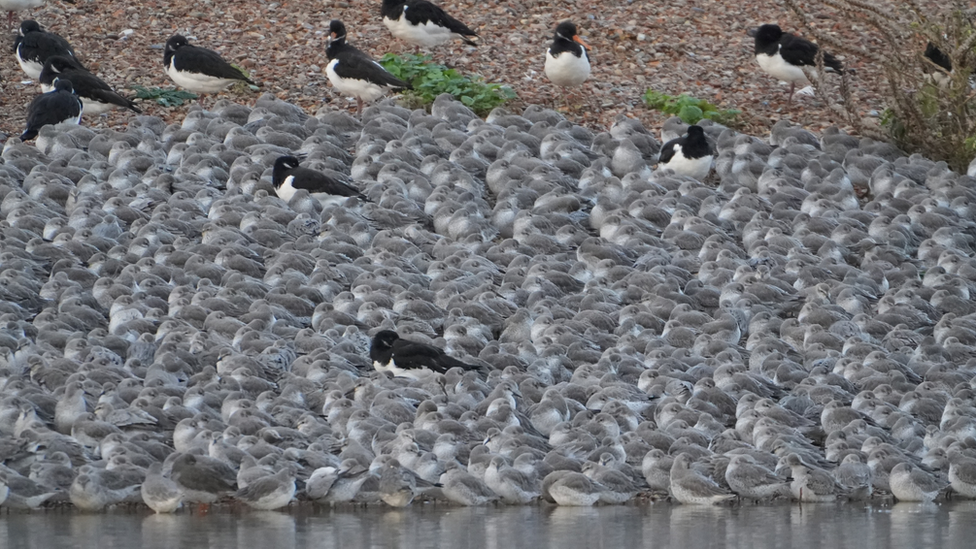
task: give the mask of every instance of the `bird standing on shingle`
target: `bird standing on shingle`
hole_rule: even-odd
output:
[[[796,84],[810,82],[806,70],[816,67],[819,46],[805,39],[783,31],[777,24],[765,24],[755,29],[751,29],[748,34],[755,38],[755,56],[760,67],[770,75],[782,81],[789,82],[791,86],[788,104],[792,99]],[[843,72],[843,64],[830,53],[823,52],[823,63],[825,67],[837,72]]]
[[[364,101],[373,101],[381,97],[389,90],[410,89],[410,84],[395,77],[368,55],[347,43],[345,25],[340,21],[333,19],[330,23],[329,34],[330,39],[326,52],[329,62],[326,68],[328,79],[341,93],[354,97],[357,101],[357,112],[362,113]]]

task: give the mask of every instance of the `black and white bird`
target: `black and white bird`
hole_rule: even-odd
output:
[[[952,67],[951,60],[947,54],[931,42],[928,42],[923,55],[927,59],[947,72],[952,72]]]
[[[467,364],[448,355],[442,350],[433,346],[400,338],[396,332],[389,330],[382,330],[374,335],[370,349],[370,357],[376,370],[382,372],[389,372],[398,377],[407,377],[417,379],[423,378],[434,372],[443,373],[452,368],[459,367],[465,370],[480,370],[478,366]]]
[[[395,77],[369,56],[346,42],[346,28],[340,20],[331,20],[329,30],[330,39],[326,52],[329,61],[326,70],[329,81],[343,94],[357,98],[357,112],[362,112],[364,101],[374,101],[390,90],[410,89],[410,84]]]
[[[671,170],[680,175],[685,175],[701,181],[709,174],[712,165],[713,155],[711,148],[707,141],[703,128],[697,125],[692,125],[688,127],[686,135],[669,141],[663,145],[660,151],[659,164]]]
[[[932,42],[928,42],[923,56],[935,66],[925,67],[931,78],[938,86],[948,86],[952,80],[953,67],[951,58],[941,49]],[[971,88],[974,85],[972,75],[970,79]],[[973,71],[969,70],[971,76]]]
[[[426,0],[383,0],[381,10],[382,20],[393,36],[415,46],[429,48],[443,44],[457,37],[473,47],[478,45],[470,39],[477,36],[476,33],[463,23],[449,15],[440,7]]]
[[[368,200],[364,195],[354,188],[340,181],[334,179],[322,173],[299,165],[299,159],[293,156],[281,156],[275,160],[272,174],[273,186],[278,196],[287,203],[300,188],[308,191],[311,196],[324,206],[352,197]]]
[[[79,67],[83,67],[77,60],[74,50],[67,40],[56,34],[43,30],[35,20],[26,20],[21,23],[18,36],[14,40],[14,52],[19,64],[24,72],[32,79],[39,79],[42,70],[45,62],[49,57],[56,56],[70,57],[75,60]]]
[[[53,91],[39,95],[30,103],[27,113],[26,128],[20,138],[23,142],[35,138],[41,127],[51,124],[66,123],[79,124],[83,110],[83,104],[80,98],[74,94],[71,82],[67,80],[55,79]]]
[[[195,93],[215,93],[221,91],[236,82],[242,81],[252,85],[257,85],[239,70],[226,61],[215,51],[189,44],[185,36],[173,35],[166,43],[164,51],[164,64],[167,75],[180,87]]]
[[[47,58],[39,78],[43,92],[48,92],[54,89],[54,79],[66,80],[71,82],[75,93],[84,102],[84,111],[86,115],[97,115],[108,111],[117,106],[129,109],[137,113],[142,112],[133,102],[114,91],[109,85],[93,74],[78,65],[72,57],[57,56]]]
[[[589,46],[579,37],[576,25],[570,21],[565,21],[556,26],[553,41],[546,53],[545,74],[552,83],[564,87],[576,87],[582,85],[590,75],[590,65],[587,52]]]
[[[755,56],[760,67],[770,75],[782,81],[789,82],[791,86],[789,101],[791,101],[797,83],[805,83],[809,81],[806,70],[817,67],[817,55],[820,49],[817,45],[803,38],[784,32],[777,24],[765,24],[755,29],[751,29],[748,34],[755,38]],[[830,53],[824,52],[823,63],[825,67],[837,72],[843,72],[843,64]]]

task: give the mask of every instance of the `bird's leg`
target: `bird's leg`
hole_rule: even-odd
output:
[[[791,87],[790,94],[789,94],[787,106],[791,105],[792,98],[794,94],[795,86],[795,82],[791,82]]]
[[[363,105],[364,103],[362,99],[357,97],[357,112],[360,116],[361,118],[363,111]]]

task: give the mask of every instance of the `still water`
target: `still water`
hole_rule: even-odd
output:
[[[228,547],[288,549],[305,547],[355,549],[399,547],[410,548],[563,549],[580,548],[660,548],[763,547],[853,549],[884,548],[976,548],[976,502],[951,502],[937,505],[899,503],[892,506],[876,505],[832,504],[714,507],[696,507],[660,503],[647,505],[576,508],[544,506],[465,508],[420,504],[401,510],[379,507],[334,510],[304,506],[281,512],[257,512],[244,509],[218,509],[206,515],[183,513],[171,516],[119,511],[96,515],[64,511],[0,514],[0,548],[62,549],[71,547],[105,549],[128,547],[155,548]]]

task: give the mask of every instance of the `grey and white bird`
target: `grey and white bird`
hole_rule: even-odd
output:
[[[393,507],[407,507],[423,489],[436,486],[419,478],[413,472],[403,468],[397,460],[390,458],[383,464],[379,472],[379,487],[380,499],[385,503]]]
[[[740,497],[757,500],[766,500],[780,497],[789,498],[791,494],[790,483],[777,476],[772,471],[761,465],[751,456],[747,454],[733,454],[725,473],[725,478],[730,488]]]
[[[873,492],[873,473],[861,455],[854,453],[850,453],[844,457],[840,464],[833,472],[834,477],[843,488],[849,493],[849,498],[856,500],[862,500],[870,498]]]
[[[263,477],[249,483],[235,494],[235,498],[256,509],[263,510],[274,510],[287,506],[294,498],[296,491],[295,467],[290,464],[281,468],[277,473]]]
[[[163,466],[162,462],[155,462],[149,469],[140,489],[142,498],[145,504],[157,513],[173,513],[182,506],[183,496],[182,490],[177,483],[162,473]]]
[[[827,502],[834,501],[840,497],[846,495],[844,488],[826,471],[803,463],[796,453],[787,455],[784,463],[791,469],[793,480],[790,484],[794,499],[803,502]]]
[[[734,499],[736,495],[732,493],[698,471],[691,467],[691,458],[688,454],[682,453],[675,457],[671,470],[671,493],[675,500],[683,504],[700,505],[713,505]]]
[[[895,466],[889,474],[889,483],[892,494],[898,501],[931,502],[937,498],[947,484],[931,474],[926,472],[909,462],[902,462]]]
[[[439,481],[443,486],[441,490],[444,496],[453,503],[465,506],[482,506],[497,500],[499,496],[488,487],[485,482],[466,471],[461,467],[455,466],[450,468],[441,475]]]
[[[110,471],[100,471],[91,468],[86,472],[80,472],[73,482],[68,492],[70,500],[75,507],[83,511],[100,511],[111,505],[119,504],[140,489],[138,484],[127,485],[120,476]]]
[[[228,465],[212,458],[187,453],[176,456],[173,461],[171,478],[183,489],[185,501],[206,504],[215,503],[220,497],[236,492],[236,474]]]
[[[484,478],[485,484],[505,502],[511,504],[525,504],[539,497],[540,493],[536,481],[524,473],[508,465],[504,457],[496,456],[491,459],[485,473]]]
[[[586,506],[592,506],[599,501],[604,490],[601,486],[582,473],[573,471],[558,470],[552,472],[543,479],[542,486],[542,492],[558,505],[575,507]]]

